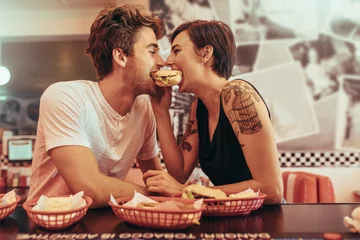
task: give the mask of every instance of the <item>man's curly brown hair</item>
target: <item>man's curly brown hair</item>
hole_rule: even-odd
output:
[[[160,18],[156,17],[154,14],[142,12],[140,7],[133,5],[126,5],[112,9],[103,9],[98,15],[92,25],[88,41],[88,47],[84,52],[91,57],[97,76],[98,80],[102,80],[106,76],[112,72],[112,51],[116,48],[120,48],[126,56],[133,56],[133,46],[136,41],[136,35],[139,30],[144,27],[150,27],[154,32],[157,39],[161,38],[164,34],[164,25]]]

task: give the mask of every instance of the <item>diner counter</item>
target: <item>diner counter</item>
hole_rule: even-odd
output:
[[[95,209],[90,209],[83,219],[69,228],[59,231],[53,231],[47,230],[35,225],[32,221],[28,220],[27,214],[21,206],[18,206],[15,212],[9,217],[0,222],[0,239],[111,239],[127,239],[131,238],[144,239],[204,239],[221,238],[225,239],[244,238],[264,238],[268,237],[275,238],[321,238],[325,232],[339,233],[344,238],[360,239],[360,234],[351,233],[343,224],[343,219],[345,215],[350,216],[351,211],[360,204],[287,204],[278,206],[264,206],[257,210],[246,216],[226,217],[202,217],[199,225],[195,225],[188,228],[179,230],[153,229],[138,227],[125,222],[115,216],[111,208]]]

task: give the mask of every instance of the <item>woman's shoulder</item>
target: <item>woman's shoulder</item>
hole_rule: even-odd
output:
[[[247,103],[255,103],[255,102],[266,105],[265,106],[264,111],[266,110],[270,118],[270,113],[268,108],[263,98],[260,93],[254,85],[247,81],[243,79],[236,79],[229,81],[223,88],[221,94],[222,102],[224,109],[230,109],[231,107],[232,106],[227,104],[231,101],[234,101],[230,99],[237,99],[238,103],[242,102],[241,98],[242,99],[248,100]]]
[[[256,88],[249,82],[245,80],[241,79],[233,79],[235,80],[230,80],[229,82],[225,84],[221,91],[221,95],[224,99],[228,99],[233,93],[237,91],[241,93],[245,93],[246,92],[252,94],[255,92],[257,92]]]
[[[231,79],[233,80],[229,80],[227,84],[225,84],[224,88],[235,86],[249,86],[253,87],[253,85],[249,82],[247,80],[241,79]]]

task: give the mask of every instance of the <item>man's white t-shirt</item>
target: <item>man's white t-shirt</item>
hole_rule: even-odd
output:
[[[32,166],[32,174],[30,182],[30,189],[28,199],[33,199],[43,195],[51,197],[72,194],[47,153],[49,150],[60,146],[75,145],[90,148],[95,156],[100,170],[104,175],[115,177],[123,180],[134,163],[135,159],[147,160],[157,156],[159,150],[157,145],[156,134],[156,123],[148,95],[142,95],[137,97],[130,111],[124,116],[119,115],[108,103],[102,94],[97,82],[79,80],[75,81],[61,82],[53,84],[45,90],[40,100],[40,114],[38,124],[37,135]]]

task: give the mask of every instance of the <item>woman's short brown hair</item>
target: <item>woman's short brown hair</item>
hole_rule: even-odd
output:
[[[135,37],[138,31],[143,27],[149,27],[154,31],[157,38],[158,39],[162,37],[164,33],[164,27],[162,22],[159,18],[152,14],[142,12],[141,9],[133,5],[126,5],[112,9],[103,9],[98,15],[92,25],[88,41],[88,47],[85,51],[86,54],[90,55],[99,80],[103,79],[106,76],[112,71],[112,50],[119,47],[128,56],[133,56],[133,46],[136,41]]]
[[[220,21],[195,20],[191,22],[186,22],[177,27],[174,31],[171,37],[171,42],[173,42],[177,35],[184,31],[188,31],[191,40],[197,49],[197,50],[209,45],[213,46],[213,50],[214,62],[212,68],[218,76],[223,77],[227,79],[230,78],[235,60],[236,54],[236,47],[233,33],[232,32],[228,25]]]

